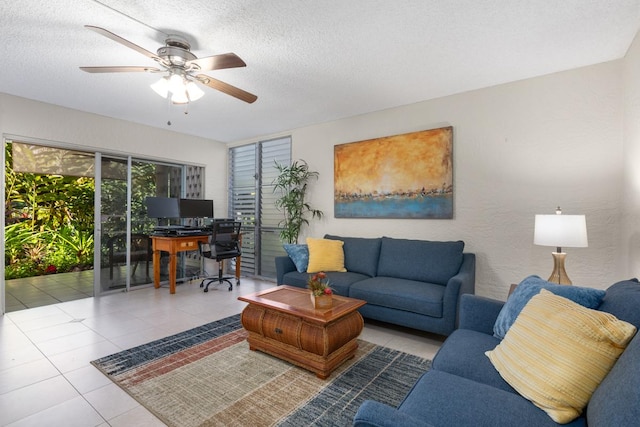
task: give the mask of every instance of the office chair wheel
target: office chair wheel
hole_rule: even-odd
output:
[[[203,292],[206,293],[208,292],[208,288],[205,288]]]

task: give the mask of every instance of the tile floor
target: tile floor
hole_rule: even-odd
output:
[[[95,298],[86,298],[8,313],[0,318],[0,426],[22,427],[27,426],[164,426],[161,422],[91,365],[89,361],[138,345],[238,313],[246,304],[237,300],[237,296],[272,287],[275,283],[243,278],[241,285],[229,292],[224,286],[210,289],[209,293],[203,294],[198,281],[188,282],[178,286],[176,294],[170,295],[166,286],[156,290],[152,287]],[[442,342],[442,338],[428,334],[366,321],[361,337],[366,340],[431,359]]]
[[[8,280],[5,281],[5,308],[7,312],[11,312],[31,308],[90,297],[93,295],[93,270],[88,270],[75,273],[64,273]]]

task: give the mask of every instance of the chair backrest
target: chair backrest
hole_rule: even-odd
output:
[[[210,242],[213,256],[219,259],[236,257],[241,255],[241,248],[239,242],[240,236],[241,222],[232,220],[215,220],[212,225],[212,234]]]
[[[133,233],[131,236],[131,254],[132,260],[138,260],[151,259],[152,249],[151,240],[147,234]],[[109,238],[107,242],[109,250],[109,257],[113,260],[117,258],[122,262],[126,257],[126,233],[119,233]]]

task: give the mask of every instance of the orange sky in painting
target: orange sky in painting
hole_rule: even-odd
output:
[[[334,180],[336,193],[386,193],[415,190],[447,187],[452,185],[452,127],[411,133],[334,146]]]

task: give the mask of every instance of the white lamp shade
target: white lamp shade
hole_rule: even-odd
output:
[[[204,92],[198,87],[196,83],[178,74],[171,74],[171,77],[163,77],[151,86],[154,91],[164,98],[168,97],[169,93],[171,93],[171,101],[175,104],[185,104],[197,100],[203,96]]]
[[[185,83],[183,77],[177,74],[172,74],[169,78],[168,84],[168,88],[171,93],[174,94],[181,92],[184,92],[185,88]]]
[[[186,90],[188,94],[189,98],[190,101],[194,101],[200,99],[204,94],[204,93],[198,86],[195,82],[191,81],[189,81],[186,85]]]
[[[177,104],[185,104],[189,102],[189,98],[188,98],[186,90],[181,90],[183,91],[176,92],[172,92],[172,96],[171,99],[172,103]]]
[[[163,77],[155,83],[149,86],[155,91],[155,92],[164,98],[167,98],[168,95],[169,85],[167,78]]]
[[[534,244],[544,246],[567,247],[588,247],[588,242],[585,215],[571,215],[555,214],[553,215],[535,215]]]

